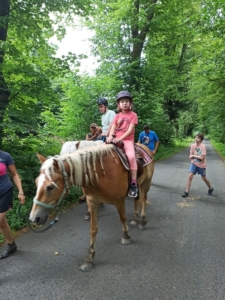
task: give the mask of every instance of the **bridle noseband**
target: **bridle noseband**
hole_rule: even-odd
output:
[[[34,203],[44,208],[49,209],[54,209],[59,207],[61,203],[64,198],[65,194],[69,192],[70,188],[69,184],[68,175],[65,170],[65,168],[62,160],[59,155],[54,156],[54,157],[59,164],[61,168],[64,181],[64,188],[62,193],[58,201],[55,205],[53,204],[49,204],[41,202],[37,199],[34,196],[33,200],[33,204]]]

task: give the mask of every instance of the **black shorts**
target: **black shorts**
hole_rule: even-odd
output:
[[[0,196],[0,213],[3,213],[7,211],[13,207],[13,188],[10,188],[9,190]]]

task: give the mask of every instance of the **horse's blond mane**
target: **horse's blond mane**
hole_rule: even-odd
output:
[[[103,158],[104,156],[109,154],[115,157],[113,153],[113,147],[115,146],[109,145],[101,145],[99,146],[87,147],[70,154],[69,155],[72,163],[75,170],[74,175],[74,181],[76,185],[81,186],[82,186],[82,181],[84,177],[85,179],[85,183],[88,184],[90,183],[94,185],[94,184],[97,179],[98,182],[98,175],[96,170],[97,168],[97,163],[101,163],[100,164],[102,171],[102,173],[105,174],[103,162]]]
[[[87,147],[69,154],[65,154],[59,157],[59,158],[68,163],[70,170],[70,175],[71,173],[70,180],[71,184],[74,184],[78,186],[82,186],[83,182],[83,177],[86,184],[90,184],[94,185],[97,180],[98,182],[97,165],[99,162],[104,176],[105,172],[103,162],[103,157],[108,154],[112,155],[115,159],[113,152],[113,145],[103,145],[105,146],[100,145],[100,146]],[[57,157],[51,157],[44,162],[40,170],[44,170],[46,175],[48,179],[52,181],[52,177],[51,176],[55,174],[54,168],[54,164],[53,166],[54,159],[57,160]],[[61,171],[61,166],[58,164]]]

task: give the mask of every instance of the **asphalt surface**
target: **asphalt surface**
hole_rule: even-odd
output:
[[[99,232],[97,238],[95,263],[91,272],[83,272],[78,269],[86,254],[89,246],[89,222],[83,220],[86,210],[86,203],[79,204],[60,216],[60,221],[48,231],[41,234],[36,234],[29,231],[16,239],[19,251],[7,259],[0,261],[0,298],[6,300],[40,300],[44,299],[65,300],[95,300],[99,299],[118,300],[135,300],[139,299],[160,300],[186,300],[190,299],[207,300],[225,300],[225,241],[224,237],[225,219],[225,188],[224,183],[225,167],[224,163],[209,143],[205,141],[207,148],[207,176],[215,190],[213,196],[207,196],[207,187],[198,174],[194,177],[189,198],[183,199],[181,195],[184,191],[188,174],[189,162],[189,148],[165,160],[156,163],[152,186],[148,196],[150,204],[147,209],[147,216],[148,222],[144,231],[140,231],[138,227],[129,226],[132,243],[128,247],[120,244],[122,229],[115,208],[109,205],[100,209],[99,226]],[[132,219],[133,205],[131,200],[126,200],[128,221]]]

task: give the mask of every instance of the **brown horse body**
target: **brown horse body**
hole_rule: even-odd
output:
[[[113,145],[105,145],[86,148],[67,155],[46,159],[38,154],[38,157],[42,164],[40,175],[36,180],[37,190],[32,209],[29,217],[30,221],[40,224],[44,224],[46,220],[47,216],[46,208],[53,208],[64,198],[68,191],[70,185],[82,186],[84,192],[86,196],[91,217],[90,226],[90,246],[86,257],[80,267],[81,271],[87,271],[92,268],[95,251],[95,244],[98,227],[97,223],[98,215],[98,207],[99,203],[104,203],[114,205],[118,212],[120,220],[122,224],[123,234],[121,244],[130,244],[131,239],[128,233],[129,228],[126,223],[125,204],[125,200],[128,190],[128,181],[129,173],[124,167],[115,151]],[[134,202],[134,212],[135,218],[131,224],[138,224],[142,229],[147,224],[145,213],[147,194],[150,188],[152,178],[154,170],[154,161],[144,167],[144,172],[138,180],[139,188],[139,200]],[[140,217],[138,211],[138,203],[140,204],[141,210]],[[147,147],[142,145],[146,152],[150,152]]]

